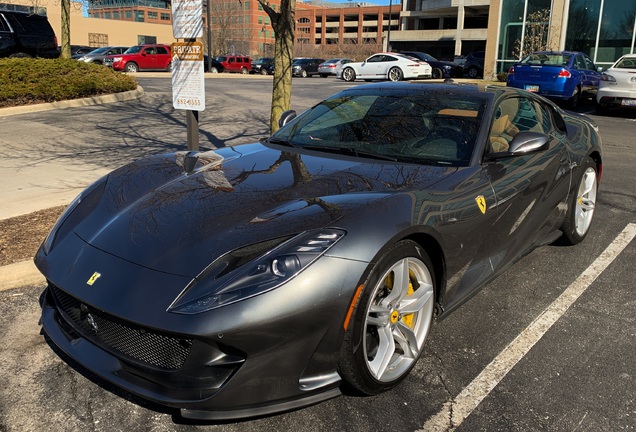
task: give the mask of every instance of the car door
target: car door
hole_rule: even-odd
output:
[[[139,64],[138,65],[140,70],[152,69],[155,62],[155,47],[142,47],[138,57]]]
[[[15,44],[13,33],[11,28],[9,24],[2,13],[0,13],[0,57],[5,57],[9,55],[13,52],[12,50]]]
[[[556,224],[560,221],[565,210],[571,178],[571,168],[565,132],[556,127],[553,118],[556,111],[547,104],[534,98],[521,96],[505,98],[497,103],[489,135],[490,153],[484,157],[483,170],[493,186],[496,199],[497,220],[487,241],[491,256],[491,264],[495,271],[505,268],[529,250],[530,246],[542,240],[559,228]],[[511,155],[506,147],[520,132],[536,132],[549,137],[546,148],[516,156]]]
[[[158,69],[163,70],[168,68],[171,62],[171,56],[170,52],[167,48],[162,46],[156,47],[156,52],[155,56],[153,69]]]
[[[372,79],[380,78],[386,75],[383,71],[386,67],[386,55],[382,54],[378,54],[370,57],[364,62],[360,66],[360,73],[356,74],[361,78]]]

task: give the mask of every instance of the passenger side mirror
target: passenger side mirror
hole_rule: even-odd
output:
[[[284,112],[283,112],[280,117],[278,122],[279,128],[281,128],[286,125],[289,121],[293,120],[297,115],[296,111],[294,110],[288,110]]]

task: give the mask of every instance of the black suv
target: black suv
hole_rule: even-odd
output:
[[[59,57],[60,53],[58,49],[57,39],[47,17],[39,15],[20,12],[6,11],[0,11],[0,57],[36,57],[55,58]]]
[[[464,72],[471,78],[475,78],[483,76],[484,61],[485,55],[485,51],[479,51],[475,52],[469,53],[463,66]]]

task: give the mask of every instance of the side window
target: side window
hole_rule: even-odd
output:
[[[534,101],[533,103],[538,120],[537,124],[534,131],[543,133],[547,134],[552,130],[551,118],[550,114],[546,107],[538,102]]]
[[[596,68],[594,64],[590,58],[586,57],[584,58],[586,65],[586,69],[591,70],[596,70]]]
[[[167,52],[166,48],[162,47],[157,47],[157,54],[168,54],[168,50]]]
[[[585,60],[582,55],[578,55],[576,58],[576,68],[581,70],[585,70],[586,68]]]
[[[229,58],[228,61],[228,63],[234,63],[235,61],[235,59],[233,58]]]
[[[508,150],[510,142],[519,130],[512,122],[518,117],[520,101],[520,98],[509,98],[502,101],[495,109],[495,113],[489,137],[490,152],[503,152]]]
[[[0,32],[9,32],[11,31],[8,25],[5,20],[4,16],[0,14]]]

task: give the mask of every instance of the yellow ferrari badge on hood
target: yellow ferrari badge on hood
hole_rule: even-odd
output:
[[[485,214],[487,209],[486,200],[484,196],[482,195],[479,196],[475,198],[475,199],[479,208],[483,215],[484,214]]]
[[[96,272],[94,272],[92,276],[88,279],[87,284],[87,285],[92,286],[101,275],[100,273]]]

